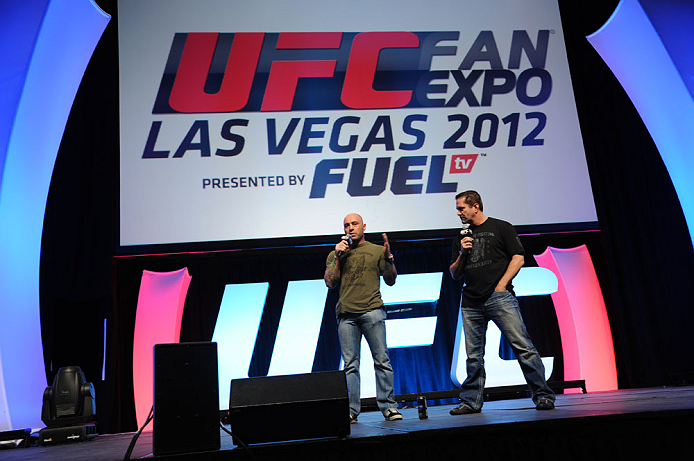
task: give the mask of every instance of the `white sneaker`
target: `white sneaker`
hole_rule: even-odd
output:
[[[388,409],[384,414],[386,421],[391,421],[402,420],[403,418],[402,414],[396,409]]]

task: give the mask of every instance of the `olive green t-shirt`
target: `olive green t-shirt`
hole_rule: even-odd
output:
[[[344,312],[355,313],[362,313],[383,307],[380,291],[380,277],[384,270],[386,264],[383,254],[383,246],[365,242],[349,250],[340,259],[340,297],[336,307],[336,314],[338,315]],[[326,264],[332,264],[336,253],[332,251],[328,256]]]

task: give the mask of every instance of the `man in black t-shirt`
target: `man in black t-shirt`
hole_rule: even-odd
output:
[[[453,239],[450,270],[451,276],[457,280],[463,277],[462,314],[467,356],[466,364],[467,376],[461,387],[460,397],[461,403],[449,412],[454,415],[480,412],[483,404],[483,391],[485,382],[484,351],[487,323],[491,320],[497,325],[515,353],[532,394],[532,398],[538,410],[554,409],[555,395],[546,383],[544,366],[538,353],[531,341],[521,316],[519,306],[513,290],[512,281],[524,263],[524,249],[512,225],[507,222],[485,216],[480,195],[475,191],[466,191],[456,195],[456,209],[465,229]]]

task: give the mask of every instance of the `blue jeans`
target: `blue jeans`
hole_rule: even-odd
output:
[[[362,334],[366,339],[373,357],[376,379],[377,403],[382,413],[391,408],[397,408],[397,404],[394,399],[394,376],[387,349],[385,323],[386,315],[384,307],[361,314],[341,313],[338,319],[338,331],[344,363],[344,370],[346,374],[351,414],[357,416],[360,412],[360,349]]]
[[[489,320],[493,321],[498,327],[514,351],[532,395],[532,399],[536,403],[539,398],[546,398],[555,401],[555,393],[548,387],[545,377],[545,370],[539,354],[531,341],[522,318],[517,300],[509,291],[494,292],[484,305],[475,307],[463,307],[462,311],[467,357],[466,364],[467,376],[461,387],[460,398],[463,403],[475,410],[481,409],[483,404],[483,391],[485,383],[484,354],[487,325]]]

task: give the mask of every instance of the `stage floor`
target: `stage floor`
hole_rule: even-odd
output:
[[[486,402],[481,413],[456,416],[448,415],[453,405],[432,406],[428,408],[429,419],[419,420],[416,408],[403,408],[403,421],[386,422],[379,412],[362,413],[357,424],[351,425],[351,435],[343,439],[329,438],[252,445],[249,450],[235,446],[230,436],[220,429],[221,449],[213,452],[193,453],[155,459],[197,460],[202,459],[357,459],[383,459],[389,453],[400,459],[446,459],[457,454],[461,457],[479,455],[487,458],[532,459],[638,459],[650,449],[658,449],[657,458],[693,459],[694,453],[694,386],[612,391],[583,394],[558,395],[555,410],[537,411],[529,398]],[[27,460],[114,461],[123,459],[133,434],[99,435],[89,442],[63,444],[54,446],[7,449],[0,450],[0,461]],[[130,459],[152,457],[152,432],[145,432],[139,438]]]

